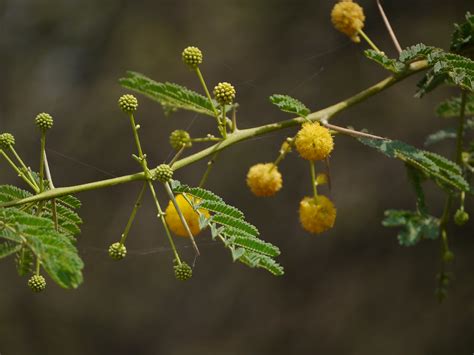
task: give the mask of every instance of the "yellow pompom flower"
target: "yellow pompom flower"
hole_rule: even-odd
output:
[[[281,189],[282,185],[282,176],[278,169],[276,165],[272,163],[268,163],[262,164],[263,163],[252,166],[249,170],[247,176],[247,184],[254,195],[261,197],[271,196]]]
[[[315,197],[304,197],[300,203],[299,214],[300,221],[304,229],[309,232],[314,234],[318,234],[330,229],[333,227],[336,217],[336,209],[331,201],[325,196],[319,195]]]
[[[176,196],[176,200],[179,207],[194,237],[201,231],[199,224],[199,215],[193,208],[185,198],[185,197],[180,194]],[[165,219],[168,226],[171,231],[176,235],[184,237],[188,237],[188,234],[180,218],[172,201],[170,201],[165,211]],[[210,216],[208,211],[204,209],[199,209],[199,212],[203,214],[207,218]],[[198,200],[194,200],[190,195],[189,199],[194,202],[199,202]]]
[[[331,13],[331,19],[334,26],[337,30],[345,34],[351,38],[356,43],[360,42],[360,38],[357,31],[361,30],[364,26],[365,17],[364,15],[363,8],[359,5],[351,0],[342,0],[335,5]]]
[[[296,148],[302,158],[313,161],[316,160],[322,160],[328,157],[334,147],[333,139],[328,129],[322,126],[318,123],[308,123],[310,122],[304,124],[296,136],[295,143]]]

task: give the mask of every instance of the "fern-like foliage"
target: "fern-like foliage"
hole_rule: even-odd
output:
[[[54,223],[49,219],[32,215],[15,208],[4,208],[0,210],[0,240],[4,243],[13,244],[17,246],[17,253],[20,260],[19,264],[23,270],[18,269],[21,274],[31,270],[32,253],[40,262],[42,267],[57,284],[65,288],[77,288],[82,281],[82,273],[83,263],[78,254],[77,250],[70,239],[67,236],[56,231]]]
[[[270,102],[277,106],[280,110],[286,112],[294,114],[298,116],[305,117],[310,113],[310,110],[300,101],[294,98],[287,95],[275,94],[269,97]]]
[[[215,116],[211,103],[206,97],[178,84],[166,82],[165,83],[157,82],[139,73],[128,71],[127,77],[119,79],[120,84],[125,88],[144,95],[160,103],[167,114],[171,113],[179,109],[187,110],[210,116]],[[213,100],[214,106],[218,106],[217,102]],[[228,106],[227,109],[230,110],[233,106]]]
[[[450,51],[472,58],[474,55],[474,16],[469,12],[467,12],[465,17],[466,21],[460,24],[455,24],[455,29],[452,36]]]
[[[364,51],[365,56],[369,59],[375,62],[393,73],[399,73],[403,71],[405,67],[405,65],[395,59],[392,59],[386,56],[385,53],[380,52],[372,49],[368,49]]]
[[[420,60],[426,59],[430,55],[434,53],[441,53],[442,51],[441,49],[423,44],[422,42],[418,44],[414,45],[408,47],[401,52],[399,56],[399,61],[404,64],[407,65],[415,61]]]
[[[55,199],[53,204],[52,200],[39,204],[29,204],[21,206],[0,209],[0,258],[15,254],[17,270],[20,276],[25,276],[34,272],[37,258],[43,267],[53,280],[61,286],[67,288],[76,288],[82,281],[82,275],[81,271],[83,264],[73,244],[75,238],[80,232],[81,219],[75,210],[81,207],[81,203],[77,198],[68,195]],[[3,203],[32,196],[30,192],[10,185],[0,185],[0,203]],[[37,216],[39,206],[41,205],[41,217]],[[54,221],[53,214],[57,219],[57,230]]]
[[[446,100],[440,103],[436,109],[436,113],[438,117],[445,118],[459,118],[461,111],[461,97],[457,96],[459,97],[454,97]],[[465,116],[474,116],[474,94],[466,95]]]
[[[461,169],[457,164],[441,156],[434,153],[418,149],[405,143],[394,140],[383,140],[367,138],[359,138],[359,141],[366,145],[376,149],[388,157],[399,159],[423,173],[428,178],[430,178],[438,184],[443,189],[450,193],[456,193],[462,190],[466,192],[470,190],[469,185],[463,177]]]
[[[72,238],[80,233],[80,226],[83,222],[79,215],[73,210],[81,207],[81,202],[75,197],[68,195],[55,199],[55,206],[53,206],[53,202],[51,201],[46,202],[42,207],[42,216],[52,219],[54,207],[55,207],[58,221],[59,232],[67,235]],[[23,198],[30,197],[32,193],[10,185],[0,185],[0,203],[4,203]],[[37,206],[37,204],[25,209],[25,211],[35,215]]]
[[[401,52],[398,59],[393,59],[388,57],[385,53],[376,51],[372,49],[368,49],[364,51],[365,56],[369,59],[375,62],[396,75],[404,73],[408,69],[410,64],[415,61],[425,59],[431,54],[435,52],[440,52],[443,50],[433,47],[425,45],[421,43],[408,47]]]
[[[439,235],[439,219],[429,215],[411,211],[401,210],[387,210],[385,213],[385,218],[382,223],[385,227],[402,227],[402,230],[398,233],[398,238],[400,245],[407,246],[412,246],[424,239],[436,239]]]
[[[428,62],[432,67],[432,68],[418,84],[419,89],[417,94],[418,98],[433,90],[441,84],[445,84],[454,85],[462,89],[473,92],[474,88],[474,61],[466,57],[452,53],[438,52],[434,52],[427,56]]]
[[[259,238],[259,232],[257,228],[245,220],[244,214],[236,208],[225,203],[222,198],[207,190],[200,188],[192,187],[182,184],[179,181],[175,180],[170,184],[174,193],[178,193],[183,195],[199,214],[199,209],[203,208],[211,212],[211,216],[207,218],[200,214],[200,223],[201,227],[210,226],[211,234],[213,239],[219,239],[231,252],[232,257],[234,261],[239,261],[250,267],[257,268],[263,268],[275,275],[279,276],[284,274],[283,267],[278,264],[273,258],[281,254],[279,248]]]

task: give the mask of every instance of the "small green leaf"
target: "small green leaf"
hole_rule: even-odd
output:
[[[455,128],[450,128],[441,130],[429,135],[426,139],[424,143],[425,146],[429,146],[447,139],[454,139],[457,137],[456,130]]]
[[[234,262],[236,261],[245,254],[246,250],[242,248],[238,248],[236,249],[232,248],[231,250],[232,256]]]
[[[262,268],[267,270],[275,275],[283,275],[283,268],[271,258],[280,255],[279,248],[259,238],[259,233],[256,227],[245,221],[245,216],[241,211],[234,207],[226,204],[220,197],[209,191],[201,188],[195,188],[184,185],[175,180],[169,183],[174,193],[181,193],[188,201],[192,206],[194,210],[200,213],[199,222],[201,227],[209,225],[211,234],[213,240],[218,239],[222,242],[224,246],[230,250],[234,261],[238,260],[251,267]],[[207,218],[199,212],[199,209],[205,209],[211,213],[211,217]],[[187,198],[194,197],[195,199]]]
[[[11,241],[7,240],[5,241],[0,241],[0,259],[4,258],[10,255],[18,252],[21,248],[21,244],[15,243]]]
[[[469,12],[467,12],[465,17],[466,21],[460,24],[455,24],[455,29],[452,37],[450,50],[454,52],[463,55],[473,58],[472,57],[474,54],[474,16]]]
[[[48,219],[31,215],[25,212],[13,208],[11,209],[0,209],[0,221],[5,226],[0,231],[0,238],[12,239],[12,236],[20,240],[24,248],[20,253],[20,263],[25,264],[25,260],[31,260],[31,254],[29,257],[27,253],[33,253],[40,261],[42,266],[54,281],[59,285],[66,288],[76,288],[82,281],[82,273],[83,263],[78,255],[77,250],[70,240],[68,236],[56,232],[53,222]],[[26,269],[31,269],[31,265],[27,265]]]
[[[192,111],[214,117],[215,115],[211,102],[206,97],[180,85],[166,82],[164,83],[157,82],[139,73],[131,72],[127,72],[128,77],[118,80],[123,87],[142,94],[160,103],[168,114],[177,110],[182,109]],[[213,100],[214,106],[218,106],[217,102]],[[226,109],[233,109],[230,105]]]
[[[439,104],[436,110],[437,116],[444,118],[459,118],[461,113],[461,97],[453,97]],[[474,116],[474,94],[470,94],[466,96],[465,116]]]
[[[451,193],[455,193],[459,191],[469,191],[469,185],[463,177],[461,169],[457,164],[439,155],[426,151],[421,150],[402,142],[394,140],[383,140],[367,138],[358,138],[359,141],[366,145],[376,149],[388,157],[399,159],[419,170],[424,174],[432,179],[442,188]]]
[[[269,97],[271,102],[275,105],[281,110],[285,112],[291,113],[302,117],[306,117],[311,111],[300,101],[287,95],[275,94]]]
[[[394,73],[398,73],[402,72],[405,68],[405,65],[394,59],[392,59],[388,58],[385,54],[378,51],[376,51],[372,49],[368,49],[364,51],[364,53],[367,58],[372,60],[380,65],[384,68]]]
[[[439,219],[429,215],[403,210],[387,210],[385,213],[385,218],[382,223],[385,227],[402,227],[402,231],[398,234],[398,238],[400,245],[407,246],[412,246],[424,239],[436,239],[439,235]]]

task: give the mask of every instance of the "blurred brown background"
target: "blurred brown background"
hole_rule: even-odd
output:
[[[126,185],[82,194],[84,226],[77,245],[86,263],[84,284],[76,291],[63,290],[50,282],[45,294],[32,295],[24,279],[17,277],[12,257],[0,263],[0,355],[54,354],[219,354],[230,355],[269,354],[471,354],[474,350],[473,226],[449,229],[456,258],[452,268],[456,276],[447,301],[439,305],[434,297],[435,277],[439,267],[439,241],[425,242],[411,249],[398,246],[395,231],[380,226],[385,208],[413,208],[414,198],[401,163],[389,160],[349,138],[338,136],[331,160],[333,188],[330,194],[339,210],[336,228],[322,236],[311,236],[300,228],[297,217],[298,201],[311,190],[307,163],[291,155],[283,162],[284,188],[274,199],[255,199],[245,186],[245,175],[250,164],[274,160],[281,141],[296,130],[289,130],[233,146],[221,155],[207,186],[244,211],[248,219],[259,227],[263,237],[281,247],[286,276],[279,278],[232,263],[227,251],[210,241],[209,232],[198,237],[203,256],[197,261],[194,278],[183,285],[172,277],[172,255],[149,198],[145,201],[129,239],[130,256],[118,264],[108,259],[107,245],[118,240],[132,207],[139,185]],[[204,73],[210,86],[221,80],[235,83],[240,104],[239,123],[244,128],[288,118],[267,101],[272,93],[287,93],[318,109],[347,97],[385,77],[386,73],[363,57],[364,44],[356,45],[332,28],[329,17],[334,1],[284,0],[222,1],[0,0],[0,130],[15,133],[18,150],[32,166],[37,164],[39,139],[32,120],[39,111],[51,112],[56,124],[48,139],[49,157],[56,186],[80,184],[140,170],[130,156],[135,149],[128,123],[115,104],[123,91],[116,81],[128,70],[140,71],[159,81],[173,81],[200,90],[197,80],[181,62],[180,52],[187,45],[198,45],[205,54]],[[417,78],[412,78],[338,116],[333,122],[399,139],[421,147],[425,135],[447,125],[432,113],[437,101],[454,93],[445,88],[421,100],[413,98]],[[414,0],[410,1],[383,1],[403,46],[421,42],[447,48],[454,22],[463,20],[465,11],[473,9],[471,0],[438,1]],[[140,96],[139,120],[144,148],[154,165],[169,159],[170,149],[167,140],[170,130],[188,127],[195,137],[213,130],[213,120],[183,112],[166,119],[158,105]],[[390,55],[396,55],[373,1],[361,0],[367,16],[366,33]],[[196,185],[206,165],[201,162],[178,172],[178,179]],[[427,185],[433,214],[440,214],[444,196],[436,187]],[[19,183],[1,161],[0,182]],[[181,238],[178,243],[185,258],[192,262],[192,252]],[[452,155],[451,141],[432,148],[438,152]]]

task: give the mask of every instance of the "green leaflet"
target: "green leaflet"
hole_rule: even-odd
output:
[[[269,97],[270,102],[277,106],[280,110],[286,112],[294,114],[298,116],[305,117],[310,113],[310,110],[300,101],[294,98],[287,95],[275,94]]]
[[[218,196],[208,190],[181,185],[179,181],[175,180],[170,183],[174,193],[180,193],[184,195],[193,206],[194,209],[199,212],[199,208],[204,208],[211,212],[212,216],[208,218],[201,214],[199,221],[201,227],[209,226],[213,239],[217,238],[223,242],[224,246],[230,250],[234,261],[239,261],[251,267],[261,268],[265,269],[275,275],[284,275],[283,268],[271,258],[281,255],[279,248],[259,238],[259,233],[256,227],[246,221],[243,213],[235,207],[228,205]]]
[[[455,139],[457,136],[456,129],[454,128],[450,128],[441,130],[429,135],[426,139],[424,143],[425,146],[429,146],[431,145],[447,139]]]
[[[444,118],[459,118],[461,111],[461,96],[457,97],[454,97],[446,100],[440,103],[436,109],[437,116]],[[470,94],[466,96],[465,116],[474,116],[474,94]]]
[[[440,52],[443,50],[433,47],[425,45],[421,43],[408,47],[401,52],[398,59],[392,59],[388,57],[383,53],[370,49],[365,50],[364,53],[367,58],[372,60],[391,72],[395,74],[401,74],[406,71],[411,63],[418,60],[426,59],[429,54],[436,52]]]
[[[68,195],[56,199],[56,209],[58,220],[59,230],[61,233],[69,235],[71,238],[80,233],[80,225],[82,224],[82,220],[79,216],[73,209],[81,207],[81,202],[75,197]],[[7,202],[27,197],[32,196],[30,192],[18,188],[10,185],[0,185],[0,203]],[[51,219],[53,214],[52,209],[52,202],[49,201],[43,205],[43,217],[49,218]],[[36,204],[35,206],[27,209],[25,211],[35,215]]]
[[[439,235],[439,219],[429,215],[405,210],[387,210],[385,213],[385,218],[382,223],[385,227],[402,227],[402,231],[399,232],[398,237],[400,245],[407,246],[411,246],[415,245],[420,241],[424,239],[436,239]]]
[[[364,51],[364,53],[367,58],[372,60],[393,73],[400,73],[405,69],[405,65],[397,60],[388,58],[384,53],[379,52],[372,49],[368,49]]]
[[[419,89],[417,93],[417,97],[421,97],[435,88],[444,83],[457,86],[462,89],[469,91],[474,91],[474,61],[466,57],[451,53],[439,52],[434,52],[427,56],[429,65],[432,65],[432,69],[428,71],[422,80],[418,84]]]
[[[144,95],[160,103],[163,107],[165,113],[169,114],[179,109],[187,110],[203,114],[214,117],[215,115],[211,103],[206,97],[178,84],[166,82],[164,83],[157,82],[139,73],[128,71],[126,77],[118,80],[123,87]],[[225,107],[228,110],[232,109],[231,104]],[[218,107],[217,102],[213,100],[214,106]]]
[[[18,272],[22,273],[31,268],[31,257],[28,253],[33,253],[35,257],[40,259],[43,268],[58,285],[65,288],[77,288],[82,281],[82,273],[83,263],[79,256],[75,247],[67,236],[56,232],[53,222],[48,219],[31,215],[16,209],[13,208],[9,209],[0,209],[0,221],[4,227],[0,230],[0,239],[5,239],[10,241],[14,241],[27,249],[19,251],[19,256],[21,268],[25,270]]]
[[[12,254],[14,254],[21,250],[21,244],[15,243],[9,240],[4,240],[6,241],[0,241],[0,259],[4,258]]]
[[[452,36],[451,45],[450,49],[454,52],[460,54],[467,56],[472,58],[474,51],[474,16],[468,11],[465,16],[466,21],[460,24],[455,24],[455,29]]]
[[[244,218],[244,214],[239,210],[235,207],[224,204],[222,202],[218,202],[209,200],[204,200],[204,201],[198,204],[197,207],[199,208],[203,208],[211,212],[217,213],[231,217],[239,219],[243,219]]]
[[[428,177],[432,179],[442,188],[446,190],[450,193],[455,193],[459,190],[469,192],[469,185],[463,177],[461,169],[457,164],[437,154],[421,150],[402,142],[394,140],[382,140],[367,138],[358,138],[359,141],[366,145],[376,149],[388,157],[400,159],[409,165],[419,170]]]
[[[25,276],[34,272],[35,262],[35,257],[31,250],[27,247],[20,244],[20,249],[16,255],[15,262],[16,260],[16,265],[19,276]]]
[[[438,52],[442,52],[442,50],[438,48],[430,46],[427,46],[422,43],[408,47],[400,53],[399,57],[399,61],[405,64],[408,64],[418,60],[426,59],[430,54]]]

